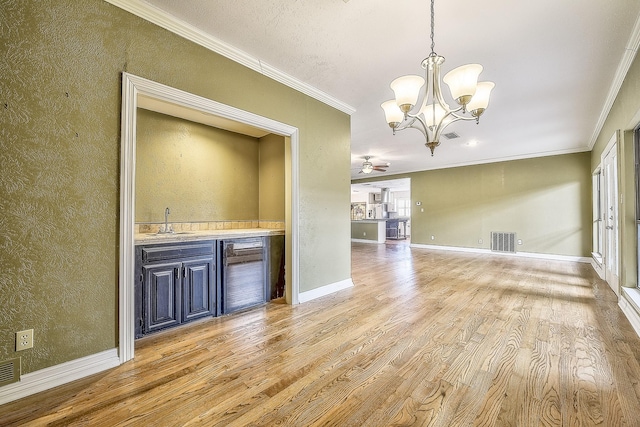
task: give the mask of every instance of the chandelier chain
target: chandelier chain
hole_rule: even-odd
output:
[[[430,56],[434,56],[436,55],[434,51],[435,44],[434,39],[434,0],[431,0],[431,11],[430,9],[431,17],[431,30],[430,34],[431,42],[431,52]]]

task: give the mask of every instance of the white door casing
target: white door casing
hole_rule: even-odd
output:
[[[603,184],[602,189],[603,205],[604,246],[603,261],[605,273],[605,279],[614,292],[619,296],[619,248],[618,231],[619,227],[618,208],[618,190],[617,143],[617,132],[611,139],[603,152],[602,159],[602,173]]]
[[[292,267],[287,269],[285,283],[288,304],[299,304],[299,147],[298,129],[292,126],[223,104],[149,80],[127,73],[123,73],[122,82],[122,102],[120,196],[120,246],[119,269],[119,332],[118,355],[121,364],[134,357],[134,216],[135,196],[136,116],[139,99],[143,97],[184,107],[225,120],[238,122],[279,135],[285,136],[286,145],[285,150],[285,244],[287,256],[286,263]]]

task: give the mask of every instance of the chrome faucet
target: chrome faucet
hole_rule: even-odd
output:
[[[158,232],[158,234],[173,233],[174,233],[173,229],[169,226],[168,221],[168,217],[170,213],[170,210],[168,206],[165,210],[165,222],[164,229],[161,228]]]

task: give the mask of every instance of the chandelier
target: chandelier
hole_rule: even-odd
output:
[[[422,67],[425,71],[425,78],[417,75],[409,75],[397,78],[391,82],[390,86],[395,95],[395,99],[387,101],[381,104],[388,124],[393,129],[393,133],[409,128],[417,129],[423,133],[432,156],[436,147],[440,144],[439,140],[443,130],[451,123],[461,120],[475,120],[478,124],[479,118],[488,106],[490,94],[495,85],[493,82],[478,82],[479,75],[484,68],[478,64],[469,64],[453,69],[444,76],[443,80],[449,87],[452,97],[459,106],[451,108],[443,98],[440,80],[440,68],[445,59],[434,52],[434,0],[431,0],[431,52],[427,58],[422,61]],[[422,102],[417,102],[422,94]],[[414,109],[418,104],[419,108]]]

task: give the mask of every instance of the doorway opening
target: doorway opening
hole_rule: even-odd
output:
[[[285,279],[287,304],[298,304],[299,282],[299,235],[298,231],[299,193],[298,163],[299,141],[297,128],[193,94],[130,74],[123,72],[122,131],[120,198],[119,303],[119,354],[120,364],[134,358],[135,323],[134,272],[135,256],[134,237],[135,175],[136,153],[136,121],[138,107],[167,113],[163,109],[179,110],[193,115],[188,120],[198,121],[228,130],[253,128],[285,137],[285,248],[287,269]]]
[[[351,233],[352,241],[368,243],[384,243],[409,244],[411,235],[411,178],[400,178],[376,181],[357,182],[351,183],[351,218],[352,222]]]

